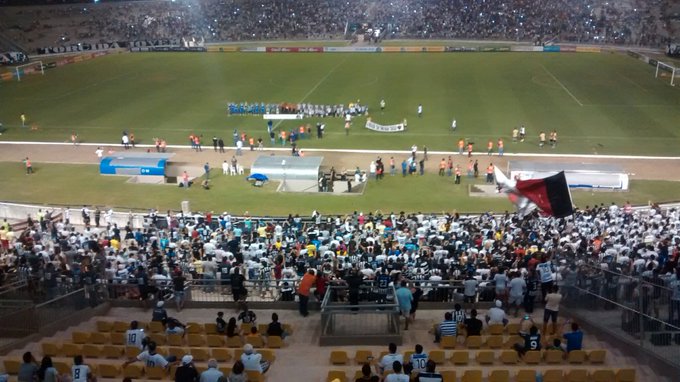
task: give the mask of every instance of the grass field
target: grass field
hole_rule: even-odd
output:
[[[509,147],[505,151],[538,152],[537,137],[538,131],[557,129],[561,141],[555,153],[644,154],[677,155],[680,114],[680,91],[653,77],[653,68],[626,56],[615,54],[475,53],[443,54],[252,54],[245,53],[204,54],[140,53],[113,55],[48,71],[45,76],[33,75],[20,82],[0,83],[0,120],[7,129],[0,140],[66,141],[74,130],[84,142],[119,142],[122,130],[134,131],[138,142],[150,143],[153,136],[165,137],[169,143],[184,144],[189,133],[223,136],[229,144],[234,127],[253,136],[266,138],[266,123],[259,117],[231,117],[226,114],[226,102],[305,102],[323,104],[347,103],[359,99],[371,107],[374,121],[390,125],[408,117],[409,131],[398,134],[380,134],[363,129],[364,118],[356,118],[350,137],[345,137],[340,119],[327,120],[327,139],[304,141],[307,147],[407,149],[414,143],[435,150],[452,150],[460,136],[476,142],[480,151],[488,139],[509,138],[512,127],[523,123],[527,126],[529,141]],[[23,111],[38,130],[20,128],[19,116]],[[376,109],[381,97],[388,103],[384,115]],[[448,130],[453,117],[458,120],[458,131],[454,134]],[[416,107],[421,102],[424,107],[424,118],[416,118]],[[295,128],[300,122],[282,122],[278,128]]]
[[[234,177],[212,174],[213,189],[207,191],[195,186],[187,190],[169,185],[126,184],[127,177],[99,176],[97,165],[35,164],[35,175],[24,175],[23,165],[16,163],[0,162],[0,170],[5,181],[0,182],[0,200],[41,204],[80,206],[84,204],[90,205],[111,206],[119,210],[129,208],[140,209],[179,210],[181,201],[190,200],[193,211],[228,211],[234,214],[240,214],[247,211],[255,215],[268,216],[285,216],[290,213],[308,216],[315,208],[325,214],[346,214],[356,210],[366,212],[380,210],[384,212],[397,211],[418,212],[480,212],[514,210],[512,205],[506,198],[477,198],[468,196],[465,178],[462,186],[454,186],[452,178],[429,174],[404,178],[387,176],[382,182],[371,180],[364,195],[350,196],[319,194],[276,193],[277,182],[271,182],[262,188],[254,188],[241,177]],[[677,183],[665,181],[631,181],[631,191],[618,193],[604,192],[573,191],[574,203],[581,207],[595,203],[609,204],[615,202],[621,205],[628,200],[635,204],[645,205],[650,201],[673,201],[678,198],[676,190]]]

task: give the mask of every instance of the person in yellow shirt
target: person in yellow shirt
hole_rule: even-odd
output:
[[[112,238],[109,243],[111,247],[112,248],[116,251],[118,251],[120,248],[120,243],[117,239],[113,238]]]

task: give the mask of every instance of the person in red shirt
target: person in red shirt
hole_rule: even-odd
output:
[[[30,157],[26,157],[26,158],[24,161],[26,169],[26,173],[27,175],[33,173],[32,164],[29,158]]]
[[[315,285],[316,279],[315,273],[313,269],[309,269],[307,273],[303,277],[298,287],[299,305],[299,311],[302,316],[307,317],[309,314],[307,307],[309,299],[310,290],[313,285]]]

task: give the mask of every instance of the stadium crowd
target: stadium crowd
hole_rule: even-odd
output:
[[[403,280],[409,280],[423,300],[446,301],[508,300],[507,290],[512,278],[523,277],[528,284],[523,297],[549,293],[552,284],[561,287],[565,300],[574,299],[575,285],[660,317],[660,306],[668,304],[668,320],[673,322],[680,313],[680,212],[677,208],[662,209],[657,206],[647,209],[634,210],[628,206],[589,206],[565,220],[535,216],[521,218],[514,214],[470,216],[391,213],[355,213],[345,216],[323,216],[315,211],[312,217],[289,216],[285,219],[204,215],[188,216],[151,212],[143,229],[120,227],[110,222],[109,213],[83,207],[81,213],[86,226],[80,230],[70,224],[68,213],[62,213],[60,220],[49,220],[50,211],[28,221],[26,229],[15,233],[6,221],[0,227],[3,271],[31,281],[35,289],[51,298],[62,292],[64,287],[90,287],[100,282],[110,286],[129,285],[128,298],[154,296],[167,299],[174,294],[180,309],[185,280],[198,280],[206,292],[232,293],[235,301],[242,301],[250,294],[271,292],[273,298],[292,301],[298,281],[312,269],[315,274],[316,297],[321,298],[328,285],[375,282],[385,273],[396,287]],[[644,306],[637,305],[639,295],[650,297]],[[437,288],[453,280],[457,288]],[[333,298],[345,301],[346,295],[338,292]]]
[[[304,0],[292,2],[228,0],[203,0],[191,2],[177,1],[90,3],[44,6],[0,7],[0,30],[13,41],[30,49],[49,46],[85,43],[191,38],[204,39],[208,42],[283,39],[340,39],[353,32],[362,31],[365,24],[382,31],[381,38],[409,38],[484,39],[543,42],[571,42],[662,46],[678,37],[666,14],[670,9],[666,1],[549,0],[464,2],[460,0],[394,0],[390,2],[376,2],[365,0]]]

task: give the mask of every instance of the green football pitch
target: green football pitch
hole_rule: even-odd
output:
[[[477,143],[476,151],[484,149],[488,140],[509,139],[513,126],[526,125],[528,138],[524,144],[506,147],[506,151],[539,152],[537,134],[557,129],[560,141],[555,153],[654,155],[677,155],[680,118],[680,90],[670,86],[667,79],[655,79],[653,67],[621,54],[602,53],[456,53],[363,54],[138,53],[112,55],[47,71],[44,76],[31,75],[18,82],[0,83],[0,120],[6,129],[0,139],[30,141],[67,141],[74,131],[83,142],[119,142],[122,131],[133,131],[139,143],[151,143],[151,137],[163,137],[171,144],[186,144],[189,133],[202,134],[207,141],[214,135],[221,136],[230,145],[233,128],[266,140],[266,121],[257,116],[228,116],[227,102],[347,104],[357,100],[369,106],[373,121],[384,124],[398,123],[407,117],[408,131],[401,133],[377,133],[363,128],[365,117],[356,118],[349,137],[345,136],[341,118],[326,118],[326,139],[304,141],[305,147],[406,150],[414,144],[434,150],[454,150],[459,137]],[[277,129],[295,129],[301,121],[276,122]],[[20,113],[25,113],[33,129],[20,127]],[[381,97],[388,103],[385,112],[381,113],[378,106]],[[423,105],[425,115],[418,119],[416,111],[418,103]],[[449,128],[454,117],[458,123],[458,130],[452,134]],[[308,119],[303,122],[314,124],[320,119]]]

